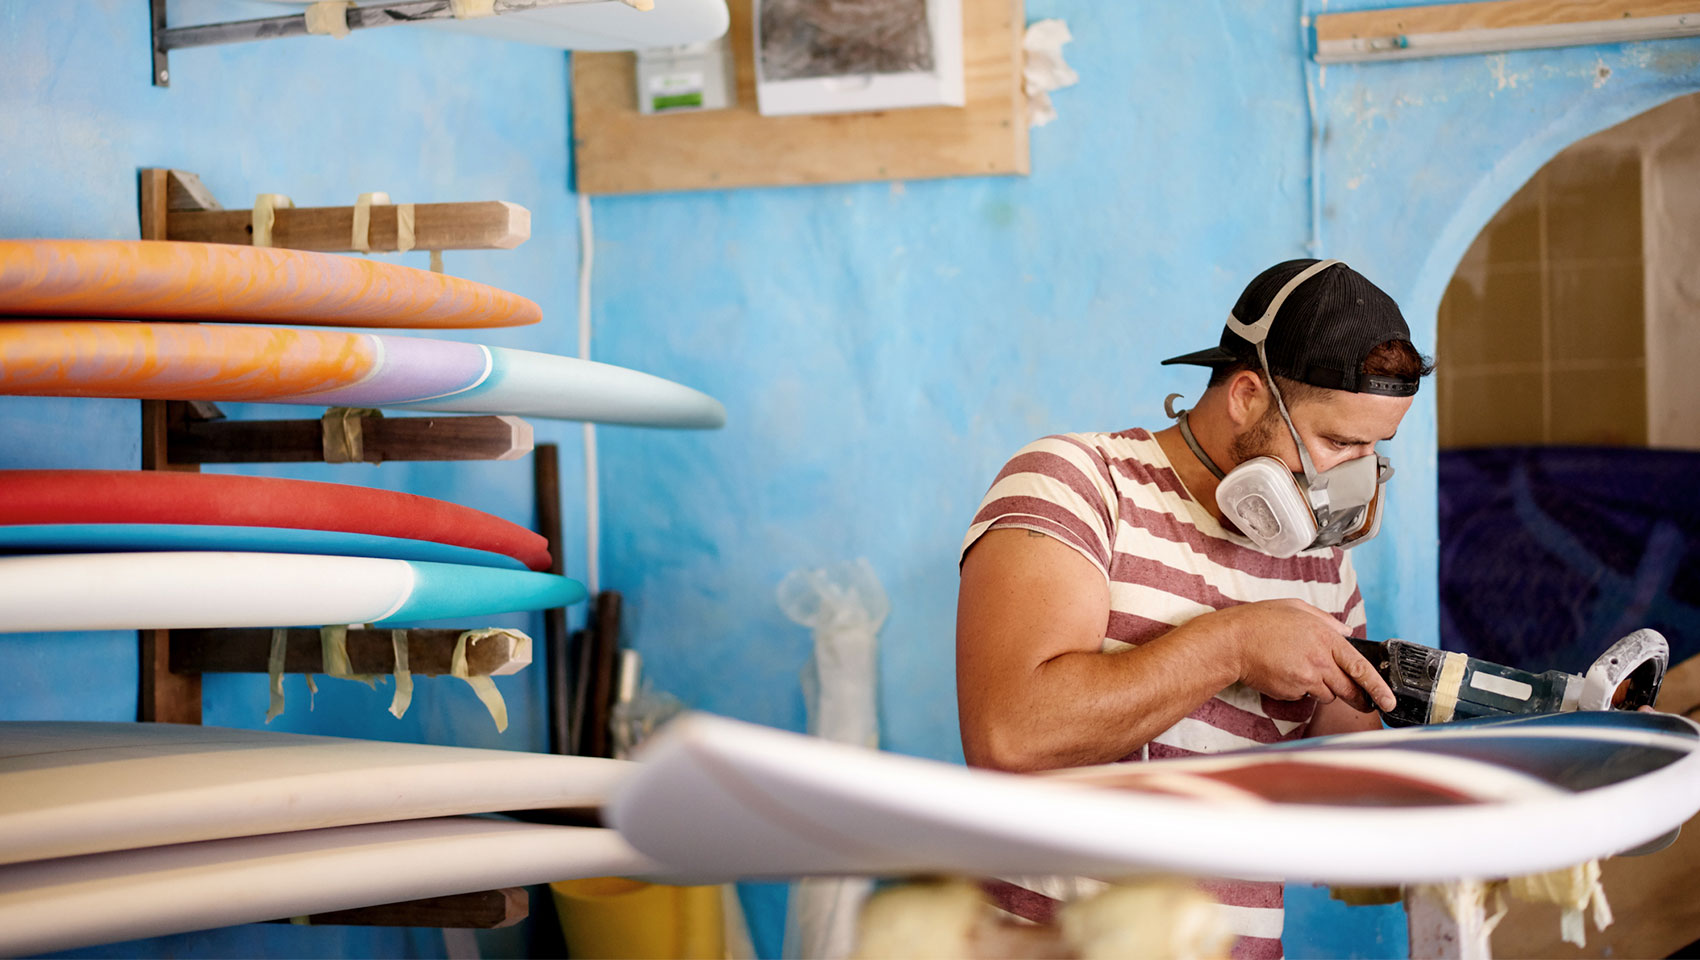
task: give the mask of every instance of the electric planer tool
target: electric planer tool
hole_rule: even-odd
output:
[[[1669,647],[1664,637],[1654,629],[1641,629],[1614,643],[1582,676],[1555,670],[1537,674],[1401,640],[1378,642],[1352,639],[1353,646],[1376,668],[1397,697],[1396,707],[1383,713],[1388,726],[1418,725],[1494,716],[1614,709],[1634,710],[1655,703],[1669,660]]]

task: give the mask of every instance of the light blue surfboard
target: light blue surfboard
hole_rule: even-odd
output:
[[[583,600],[587,593],[580,582],[556,575],[483,566],[312,554],[194,551],[37,555],[0,557],[0,632],[310,626],[365,623],[377,626],[563,607]]]
[[[0,526],[0,554],[43,553],[85,553],[206,550],[354,556],[460,564],[515,570],[527,569],[520,561],[504,554],[437,542],[340,531],[287,528],[186,524],[36,524]]]

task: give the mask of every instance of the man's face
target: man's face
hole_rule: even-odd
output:
[[[1301,400],[1287,407],[1295,428],[1304,440],[1317,472],[1324,472],[1346,461],[1374,454],[1377,441],[1391,440],[1414,397],[1390,397],[1331,390],[1319,398]],[[1234,440],[1232,452],[1235,465],[1257,456],[1271,456],[1281,460],[1294,474],[1303,473],[1296,446],[1272,398],[1262,419]]]

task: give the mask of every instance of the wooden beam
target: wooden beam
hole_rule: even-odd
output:
[[[267,673],[273,630],[263,629],[210,629],[173,631],[169,663],[172,673]],[[416,629],[407,631],[409,673],[431,677],[449,675],[453,650],[463,631],[448,629]],[[502,635],[467,644],[467,672],[476,677],[514,674],[530,664],[530,652],[511,637]],[[395,668],[392,634],[389,629],[351,628],[347,631],[347,652],[353,674],[392,674]],[[294,628],[287,631],[285,674],[324,673],[321,636],[317,629]]]
[[[552,608],[544,611],[544,662],[547,678],[550,753],[561,754],[571,753],[571,670],[565,608]],[[538,444],[533,453],[533,474],[538,532],[547,540],[552,560],[551,572],[561,576],[565,570],[562,542],[562,514],[560,496],[558,446],[552,443]]]
[[[504,201],[412,204],[415,216],[413,250],[514,249],[530,237],[530,213],[526,208]],[[274,247],[325,252],[353,252],[354,206],[277,208],[272,233]],[[252,210],[175,211],[169,218],[167,240],[248,245],[252,243]],[[369,216],[369,248],[374,252],[397,251],[397,205],[371,205]]]
[[[1492,0],[1322,14],[1314,18],[1317,62],[1330,63],[1526,49],[1700,34],[1700,0]]]
[[[1695,0],[1491,0],[1487,2],[1465,2],[1334,13],[1316,16],[1315,25],[1318,41],[1425,33],[1538,26],[1700,13],[1700,3]]]
[[[201,682],[199,674],[174,672],[170,670],[171,633],[164,630],[138,630],[138,657],[139,673],[137,717],[139,721],[198,724],[202,721],[202,697]],[[141,401],[141,469],[197,471],[198,467],[173,465],[169,458],[167,439],[171,417],[189,415],[186,407],[161,401]],[[139,183],[140,234],[142,239],[163,239],[167,223],[170,189],[170,171],[158,167],[140,170]]]
[[[533,429],[527,421],[514,416],[430,416],[426,417],[360,417],[363,462],[420,461],[514,460],[533,449]],[[323,422],[305,419],[272,421],[186,420],[172,424],[167,439],[168,457],[175,463],[315,462],[325,459]]]
[[[529,915],[529,898],[526,888],[511,887],[482,892],[432,898],[315,914],[306,917],[275,920],[269,922],[314,925],[405,926],[416,927],[491,929],[512,926]]]

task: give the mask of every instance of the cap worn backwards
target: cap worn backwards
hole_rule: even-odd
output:
[[[1417,392],[1418,380],[1362,374],[1365,359],[1379,346],[1390,341],[1410,342],[1410,331],[1395,301],[1361,274],[1340,262],[1297,258],[1266,269],[1250,282],[1236,303],[1217,347],[1167,359],[1161,363],[1215,366],[1236,363],[1257,364],[1257,345],[1235,328],[1256,336],[1259,327],[1266,327],[1264,347],[1271,373],[1316,387],[1388,396],[1411,396]]]

